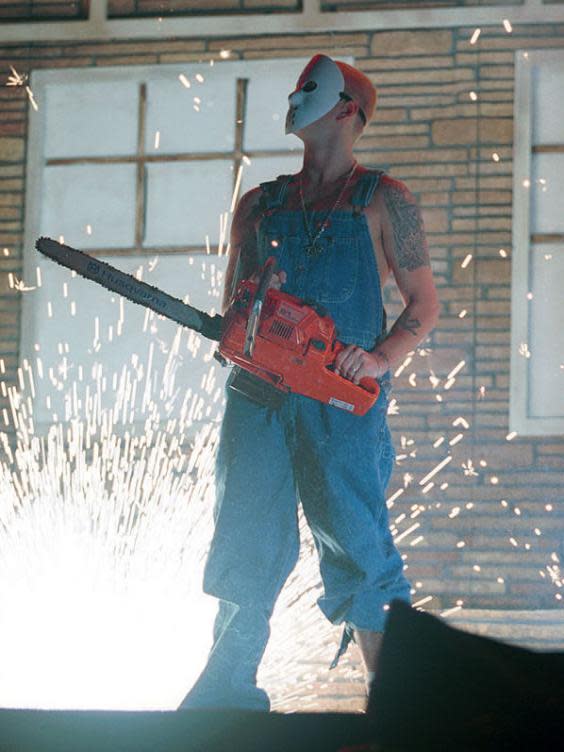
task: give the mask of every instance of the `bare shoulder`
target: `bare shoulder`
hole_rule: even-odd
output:
[[[236,212],[240,221],[248,221],[258,205],[261,195],[261,187],[256,187],[249,190],[242,195],[237,203]]]
[[[404,182],[384,173],[381,177],[378,188],[374,195],[375,201],[383,202],[385,208],[389,210],[390,206],[402,204],[411,204],[416,203],[415,198],[412,193]]]
[[[430,263],[422,216],[417,202],[413,194],[403,181],[384,175],[381,180],[379,188],[376,192],[375,200],[381,220],[385,251],[391,266],[397,270],[402,269],[412,271],[422,266],[429,266]]]

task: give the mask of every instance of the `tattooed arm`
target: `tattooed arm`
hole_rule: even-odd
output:
[[[432,274],[427,243],[420,211],[412,194],[402,182],[384,175],[379,189],[374,196],[382,222],[382,241],[385,254],[404,302],[405,307],[388,334],[373,351],[368,353],[360,348],[350,347],[341,353],[336,363],[338,372],[357,383],[366,376],[379,377],[390,367],[398,363],[423,340],[436,324],[439,313],[439,302]]]
[[[387,337],[377,348],[389,365],[395,364],[418,345],[436,325],[439,313],[439,302],[432,275],[427,242],[420,210],[412,194],[402,182],[386,176],[383,180],[381,195],[382,207],[383,248],[406,307],[396,321]]]

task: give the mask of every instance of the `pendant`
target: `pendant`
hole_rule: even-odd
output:
[[[322,249],[320,245],[318,245],[316,241],[314,241],[306,245],[305,251],[307,256],[316,256],[320,254]]]

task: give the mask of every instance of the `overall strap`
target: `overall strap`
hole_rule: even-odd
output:
[[[284,205],[285,196],[288,185],[293,176],[291,175],[279,175],[275,180],[259,183],[262,193],[260,201],[260,208],[261,212],[278,208]]]
[[[357,182],[354,193],[351,199],[351,203],[353,206],[353,217],[357,217],[362,213],[362,209],[369,205],[375,191],[379,184],[381,176],[385,173],[385,170],[374,169],[369,171]]]

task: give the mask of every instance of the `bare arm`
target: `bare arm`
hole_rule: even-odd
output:
[[[338,372],[357,383],[366,376],[377,378],[417,346],[435,326],[439,316],[439,301],[432,274],[427,243],[421,214],[413,195],[402,182],[385,176],[375,198],[382,218],[383,242],[385,254],[404,302],[405,307],[386,338],[370,353],[352,345],[341,353],[336,362]]]
[[[384,249],[405,306],[385,340],[378,347],[376,351],[390,366],[401,360],[422,341],[437,323],[439,312],[439,301],[432,274],[426,237],[420,210],[412,194],[402,182],[388,178],[383,181],[381,199],[382,205]]]
[[[251,273],[255,271],[258,264],[255,229],[252,219],[252,211],[259,197],[260,189],[254,189],[244,194],[238,201],[231,224],[229,257],[226,271],[221,310],[223,315],[230,305],[236,290],[238,282],[242,279],[249,277]]]

